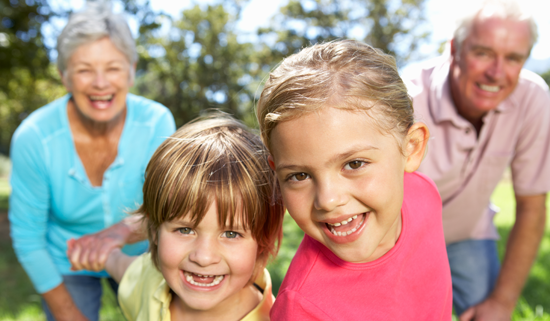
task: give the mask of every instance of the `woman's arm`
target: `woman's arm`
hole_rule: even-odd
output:
[[[115,247],[109,254],[105,264],[105,269],[117,283],[120,283],[124,274],[130,265],[138,256],[129,256],[125,254],[119,249]]]
[[[87,235],[75,240],[69,240],[67,254],[73,270],[79,270],[84,269],[94,271],[99,271],[103,270],[109,255],[114,249],[121,248],[126,245],[147,239],[146,227],[141,215],[131,215],[118,223],[97,233]]]

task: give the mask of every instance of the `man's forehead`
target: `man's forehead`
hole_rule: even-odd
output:
[[[528,56],[531,47],[531,34],[529,25],[527,21],[521,21],[497,17],[477,17],[474,21],[469,34],[466,40],[471,47],[483,49],[496,49],[495,47],[503,49],[507,49],[512,53]]]

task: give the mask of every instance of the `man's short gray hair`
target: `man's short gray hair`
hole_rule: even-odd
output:
[[[81,45],[95,41],[108,36],[113,43],[126,57],[131,64],[137,62],[137,53],[135,43],[128,25],[125,18],[121,15],[112,12],[110,3],[102,1],[93,2],[88,1],[84,10],[72,14],[67,24],[62,31],[57,40],[57,53],[58,51],[57,67],[63,74],[66,70],[68,61],[76,49]]]
[[[472,11],[458,20],[456,29],[453,38],[458,53],[464,41],[469,35],[476,18],[480,17],[497,17],[508,20],[519,21],[524,21],[528,23],[531,35],[529,52],[530,51],[538,39],[538,31],[536,23],[531,13],[526,12],[516,0],[486,0],[475,10]]]

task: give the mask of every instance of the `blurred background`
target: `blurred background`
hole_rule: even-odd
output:
[[[178,127],[210,108],[217,108],[232,114],[252,127],[256,127],[253,106],[261,91],[261,84],[272,68],[285,57],[311,44],[341,38],[352,38],[364,41],[395,56],[400,69],[403,73],[426,60],[441,55],[454,30],[456,18],[478,2],[474,0],[220,0],[151,0],[115,0],[112,7],[127,17],[136,40],[139,56],[136,81],[132,92],[162,103],[172,111]],[[71,12],[81,9],[85,4],[85,0],[0,0],[0,320],[42,320],[39,298],[17,262],[11,248],[7,218],[10,162],[8,157],[11,137],[20,122],[34,110],[66,94],[55,67],[57,37]],[[550,228],[547,227],[541,250],[514,316],[514,320],[550,320]],[[525,67],[540,74],[550,83],[550,0],[522,0],[523,5],[533,12],[539,27],[539,39]],[[279,257],[269,267],[277,290],[303,234],[288,216],[285,222],[285,236]],[[502,254],[513,221],[515,205],[510,181],[505,177],[492,198],[502,210],[496,219],[502,239],[499,245]],[[106,295],[101,316],[103,320],[123,320],[112,295]]]

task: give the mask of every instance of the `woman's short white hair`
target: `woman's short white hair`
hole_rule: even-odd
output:
[[[105,1],[100,1],[94,2],[88,1],[84,10],[72,14],[67,24],[62,31],[57,40],[57,50],[58,54],[57,63],[57,67],[63,74],[66,70],[68,61],[76,49],[81,45],[95,41],[108,36],[113,43],[126,57],[131,64],[136,63],[138,57],[134,40],[126,20],[122,15],[113,13],[110,4]]]
[[[524,10],[522,6],[515,0],[485,0],[477,8],[478,10],[471,11],[466,15],[458,19],[456,29],[453,37],[455,45],[459,52],[463,42],[469,35],[476,18],[481,17],[497,17],[508,20],[519,21],[524,21],[528,23],[531,35],[530,44],[530,51],[538,39],[538,31],[536,23],[532,14]]]

